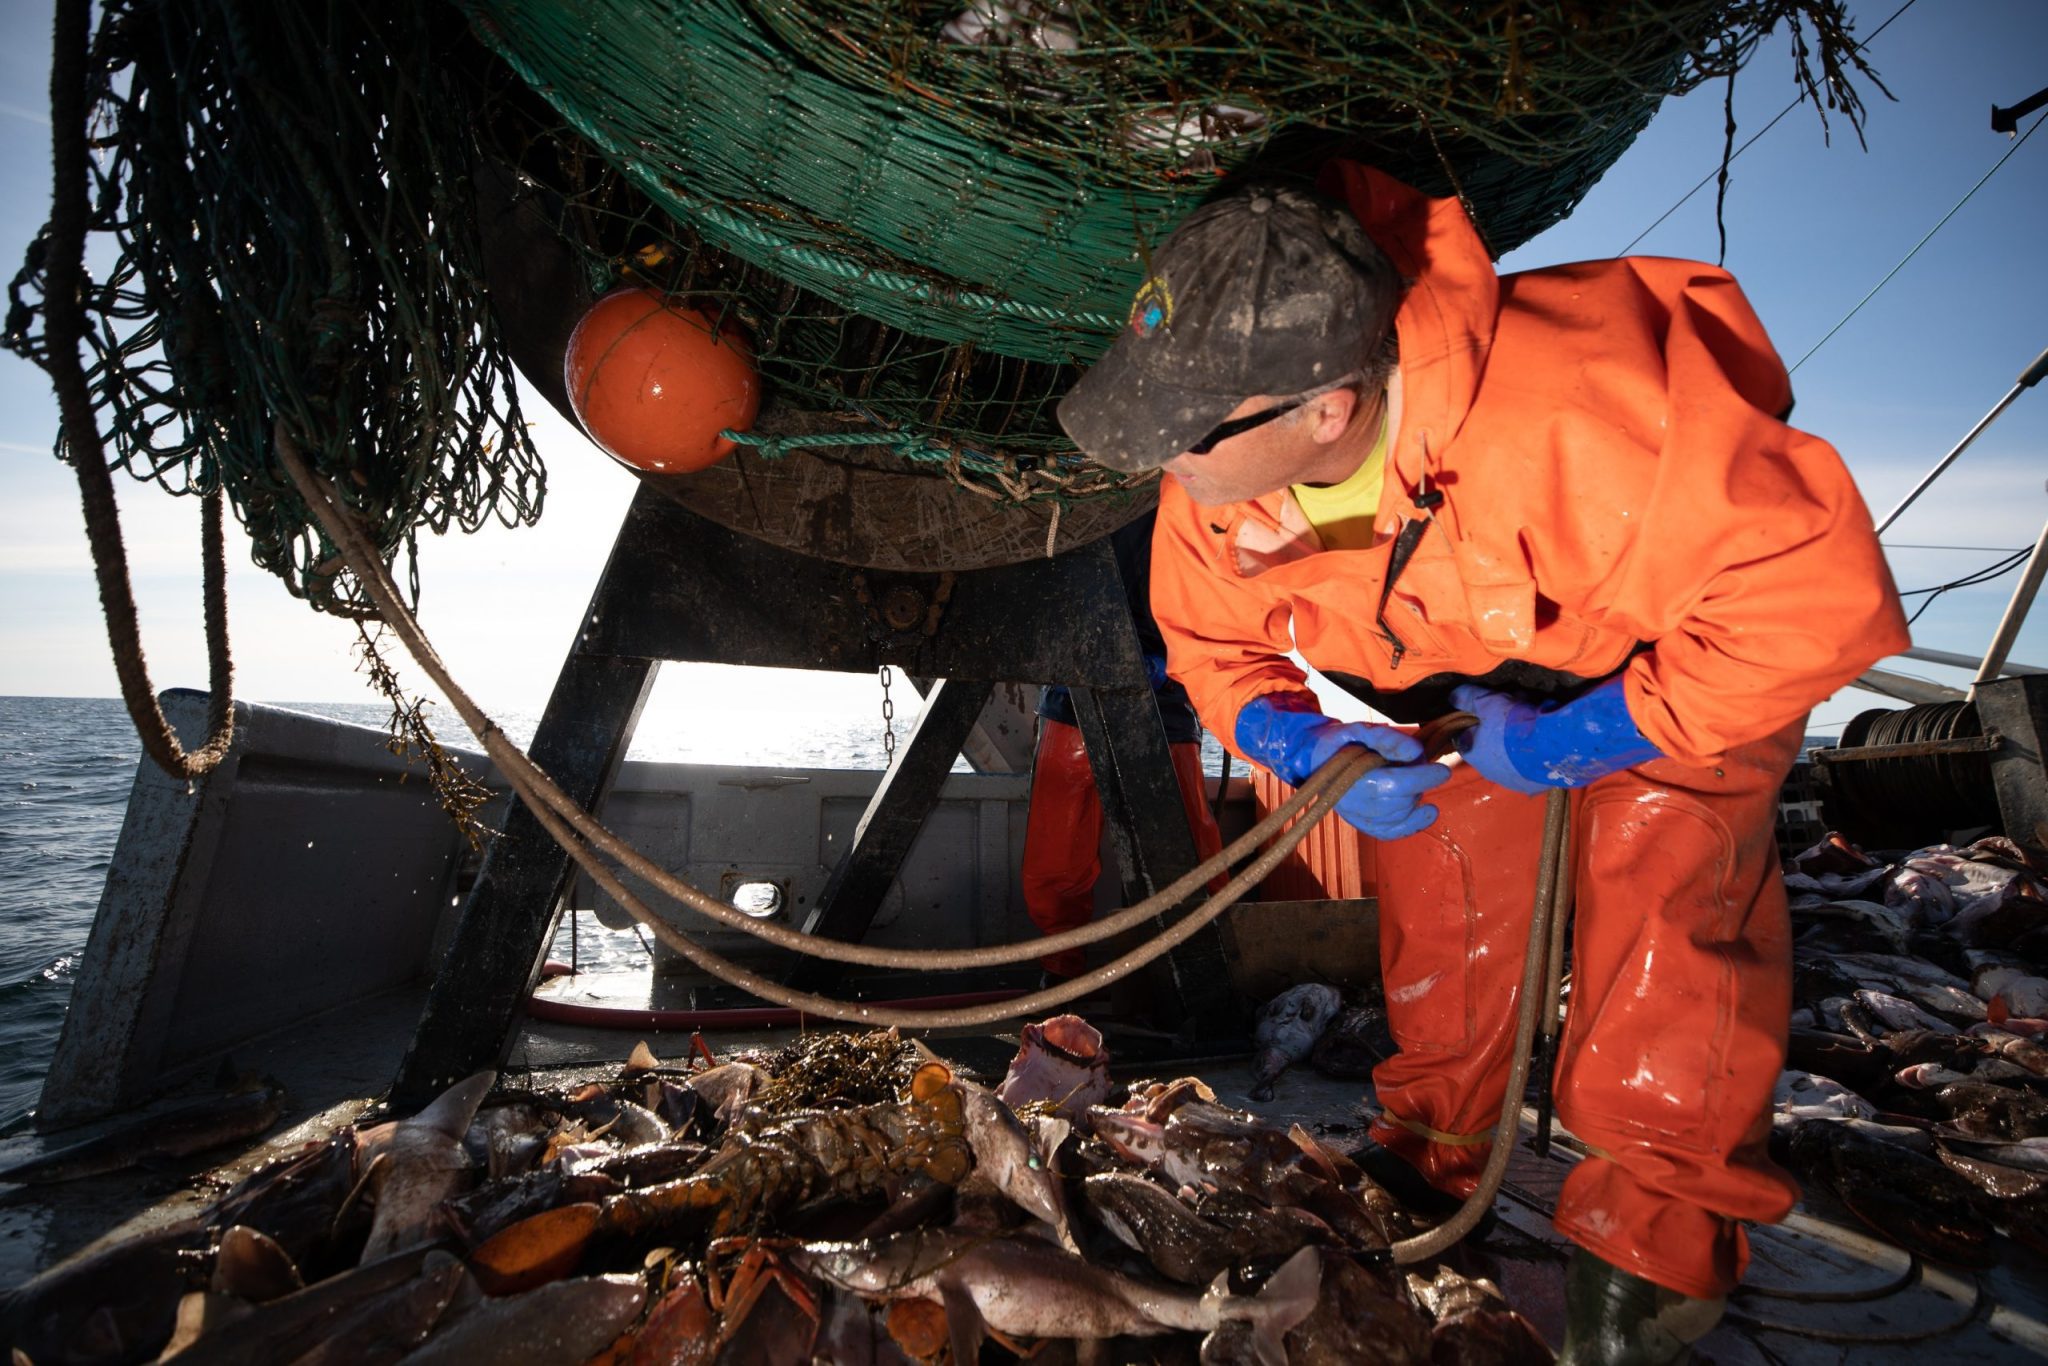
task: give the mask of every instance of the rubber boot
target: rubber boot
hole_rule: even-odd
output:
[[[1726,1300],[1692,1298],[1629,1273],[1582,1249],[1574,1250],[1566,1270],[1565,1293],[1566,1330],[1558,1366],[1660,1366],[1692,1360],[1691,1346],[1719,1323]]]

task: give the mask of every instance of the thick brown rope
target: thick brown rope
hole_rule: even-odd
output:
[[[1276,842],[1200,907],[1155,937],[1112,962],[1059,985],[1005,1001],[957,1009],[916,1011],[835,999],[794,990],[752,972],[690,940],[643,904],[585,848],[553,813],[536,809],[535,814],[600,886],[672,949],[708,974],[760,998],[811,1015],[881,1027],[924,1029],[976,1027],[1037,1014],[1089,995],[1178,946],[1225,911],[1269,874],[1316,822],[1329,812],[1351,781],[1378,765],[1376,756],[1363,749],[1345,749],[1316,776],[1328,779],[1302,825]],[[922,966],[917,951],[901,951],[904,966]]]
[[[882,949],[824,940],[752,921],[659,869],[664,891],[711,918],[815,956],[894,967],[976,966],[1040,956],[1053,946],[1093,942],[1172,908],[1265,834],[1306,809],[1305,818],[1200,908],[1124,957],[1058,987],[1001,1003],[950,1011],[901,1011],[792,991],[694,943],[641,902],[605,867],[579,831],[638,873],[644,860],[558,790],[456,684],[401,600],[381,561],[336,497],[306,466],[289,434],[280,425],[275,438],[280,461],[395,632],[455,708],[538,820],[597,884],[685,959],[712,975],[759,997],[819,1017],[913,1028],[976,1026],[1025,1015],[1076,999],[1166,953],[1221,914],[1286,856],[1357,778],[1382,764],[1380,757],[1362,749],[1345,749],[1257,828],[1162,892],[1085,930],[1015,945],[952,951]]]
[[[146,753],[171,776],[191,780],[213,769],[227,753],[233,737],[232,668],[226,625],[223,498],[218,486],[206,497],[202,520],[205,610],[210,676],[209,739],[199,750],[186,751],[164,716],[149,679],[112,481],[79,352],[84,333],[84,245],[88,220],[86,63],[89,35],[88,0],[60,0],[56,6],[51,84],[53,184],[44,306],[45,352],[41,364],[51,379],[58,401],[65,449],[78,478],[86,529],[121,693]]]
[[[546,806],[594,848],[676,900],[720,924],[800,954],[863,966],[951,969],[999,966],[1105,940],[1170,910],[1300,815],[1324,790],[1314,779],[1219,853],[1141,903],[1075,930],[1012,944],[953,950],[886,949],[812,936],[771,922],[756,921],[651,861],[569,798],[525,755],[457,684],[399,599],[370,543],[323,481],[306,466],[296,444],[280,426],[276,436],[279,459],[375,601],[381,588],[390,601],[386,622],[429,675],[529,807]]]

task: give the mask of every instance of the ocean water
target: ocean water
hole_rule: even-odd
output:
[[[0,1136],[17,1131],[29,1121],[59,1033],[119,832],[141,751],[131,720],[117,699],[0,697]],[[884,755],[879,727],[787,725],[738,733],[715,718],[662,717],[650,711],[636,733],[630,756],[637,760],[729,762],[879,769]],[[583,968],[629,965],[647,952],[633,932],[607,931],[585,914],[573,928],[566,917],[550,954],[566,960],[574,953]],[[294,709],[382,729],[388,712],[381,704],[283,704]],[[537,723],[537,716],[512,713],[496,719],[523,746]],[[467,742],[458,725],[443,715],[443,739]],[[913,712],[897,721],[899,739],[915,719]]]
[[[121,703],[107,700],[0,698],[0,1133],[12,1132],[29,1116],[53,1049],[120,827],[140,747]]]

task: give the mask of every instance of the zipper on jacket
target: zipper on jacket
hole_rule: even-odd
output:
[[[1408,647],[1387,621],[1386,612],[1394,586],[1415,552],[1422,538],[1434,521],[1433,511],[1445,501],[1442,492],[1428,487],[1427,467],[1425,463],[1418,489],[1412,496],[1412,502],[1423,514],[1420,518],[1404,520],[1391,551],[1376,617],[1377,630],[1390,647],[1392,668],[1399,669]]]

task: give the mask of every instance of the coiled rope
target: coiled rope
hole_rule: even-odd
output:
[[[804,1014],[871,1025],[924,1029],[979,1026],[1035,1014],[1092,993],[1183,943],[1258,884],[1333,806],[1352,783],[1385,762],[1365,748],[1346,748],[1305,783],[1289,800],[1215,856],[1142,902],[1079,930],[1018,943],[963,950],[886,949],[809,936],[779,925],[756,922],[649,861],[586,812],[554,784],[455,681],[414,619],[381,561],[330,486],[311,471],[281,423],[274,438],[280,463],[406,649],[442,692],[541,824],[583,870],[661,942],[716,979]],[[1111,963],[1057,986],[1002,1002],[944,1010],[909,1011],[800,992],[750,971],[684,935],[631,892],[598,856],[609,857],[687,907],[719,923],[805,955],[859,965],[925,969],[994,966],[1037,958],[1048,952],[1095,943],[1169,911],[1236,860],[1275,834],[1276,841],[1199,908]],[[1436,725],[1425,742],[1440,747],[1470,720],[1456,713]],[[1281,834],[1281,827],[1299,815],[1299,824]]]

